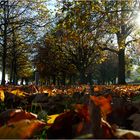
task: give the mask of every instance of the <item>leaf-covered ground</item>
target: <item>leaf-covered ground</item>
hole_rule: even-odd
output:
[[[127,85],[123,86],[119,85],[112,85],[108,86],[96,85],[92,88],[88,85],[83,85],[57,88],[53,86],[49,87],[44,87],[42,86],[38,87],[33,85],[27,86],[12,86],[10,85],[5,87],[1,86],[0,89],[0,138],[2,139],[6,138],[23,139],[31,138],[36,139],[53,139],[57,138],[61,139],[76,138],[127,138],[131,139],[134,138],[140,138],[140,86],[136,85]]]

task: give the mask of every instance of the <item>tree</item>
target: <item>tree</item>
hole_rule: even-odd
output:
[[[59,5],[63,7],[61,7],[58,12],[59,12],[55,30],[56,30],[56,38],[57,38],[56,42],[59,49],[65,56],[69,63],[74,64],[78,70],[81,83],[86,83],[87,81],[88,69],[97,63],[103,60],[104,62],[104,53],[99,50],[103,51],[107,50],[117,54],[118,58],[118,84],[125,84],[125,75],[126,71],[125,66],[126,62],[125,61],[125,53],[126,49],[132,42],[138,40],[133,38],[129,39],[130,35],[132,35],[134,30],[134,26],[133,19],[136,14],[135,10],[139,5],[137,1],[131,1],[133,0],[125,1],[125,0],[120,2],[116,1],[108,0],[110,1],[76,1],[72,2],[68,1],[64,1]],[[62,15],[59,14],[62,13]]]
[[[101,49],[104,50],[108,50],[113,52],[117,54],[118,56],[118,84],[124,84],[126,83],[125,78],[125,51],[127,46],[134,41],[138,40],[136,39],[128,39],[128,37],[134,33],[134,27],[135,27],[133,22],[136,15],[135,9],[136,11],[139,6],[139,5],[138,1],[129,0],[129,1],[124,0],[122,1],[116,1],[108,0],[110,1],[105,1],[97,4],[100,6],[99,11],[102,14],[104,14],[104,21],[105,21],[103,25],[105,28],[106,33],[112,35],[114,40],[116,40],[115,44],[113,45],[117,47],[112,48],[113,44],[113,43],[112,39],[110,39],[101,45]],[[106,37],[104,38],[107,38],[107,34]]]
[[[46,79],[47,79],[48,84],[51,78],[53,82],[53,84],[56,84],[56,80],[58,83],[58,85],[61,83],[65,84],[65,77],[68,72],[70,73],[67,68],[69,64],[67,61],[67,59],[63,53],[61,52],[60,51],[57,45],[56,46],[56,41],[57,41],[53,32],[49,34],[47,33],[44,37],[41,42],[36,45],[36,48],[38,48],[37,53],[37,54],[34,61],[38,71],[39,71],[42,81],[43,79],[46,83]],[[63,81],[62,79],[63,76]]]
[[[9,18],[9,5],[8,1],[1,1],[0,6],[1,4],[1,15],[0,13],[1,19],[0,17],[1,21],[0,27],[1,29],[1,37],[2,35],[3,39],[1,39],[2,51],[2,84],[5,84],[5,72],[6,60],[7,46],[7,34],[8,26],[9,22],[8,24]]]
[[[98,70],[97,75],[97,77],[96,75],[99,84],[111,84],[109,83],[114,84],[116,84],[117,73],[118,69],[118,64],[117,55],[113,53],[106,52],[106,58],[102,63],[97,66],[97,72]]]
[[[31,43],[31,38],[32,34],[30,31],[30,35],[26,36],[28,32],[26,29],[32,29],[36,27],[41,28],[39,27],[43,27],[48,23],[44,22],[45,18],[44,17],[48,16],[48,10],[46,6],[46,0],[40,0],[36,2],[26,0],[24,1],[12,0],[14,1],[6,0],[2,0],[0,3],[0,30],[0,41],[2,57],[2,82],[1,84],[5,85],[5,72],[6,68],[7,56],[8,51],[11,46],[9,46],[8,37],[12,34],[13,34],[20,29],[20,32],[26,42],[30,40]],[[21,31],[27,31],[26,33]],[[14,41],[13,44],[14,44],[15,41],[13,40],[10,41]],[[15,45],[11,45],[14,46],[16,46]],[[15,61],[14,62],[15,64]]]
[[[56,31],[57,37],[57,41],[58,39],[57,45],[62,53],[67,57],[70,62],[70,63],[75,65],[79,73],[80,81],[82,83],[87,83],[87,71],[90,66],[98,62],[100,58],[101,52],[98,47],[98,45],[96,41],[99,39],[100,29],[96,27],[100,26],[99,24],[99,20],[100,18],[98,12],[96,15],[96,11],[91,14],[95,17],[94,21],[92,20],[90,11],[93,5],[93,3],[89,2],[83,2],[85,1],[79,2],[73,2],[73,3],[65,1],[66,2],[63,2],[62,12],[65,16],[60,18],[60,20],[58,20],[57,27],[57,33]]]
[[[28,86],[28,81],[29,83],[30,79],[32,79],[33,75],[33,70],[31,60],[29,60],[29,58],[28,54],[22,53],[24,54],[19,55],[17,61],[16,69],[17,69],[16,77],[18,78],[14,79],[13,78],[13,83],[16,84],[17,84],[18,79],[21,79],[21,84],[23,84],[24,79],[26,83]]]

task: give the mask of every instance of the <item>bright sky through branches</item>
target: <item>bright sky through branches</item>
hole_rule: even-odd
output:
[[[140,29],[140,12],[139,12],[136,17],[136,24]]]
[[[48,2],[48,9],[52,11],[54,11],[55,10],[56,0],[52,0]]]

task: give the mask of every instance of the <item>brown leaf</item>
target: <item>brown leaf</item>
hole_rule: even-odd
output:
[[[105,138],[109,139],[110,138],[114,138],[114,130],[113,129],[107,121],[103,120],[103,117],[101,120],[101,125],[103,134],[103,138]]]
[[[17,122],[12,123],[9,125],[2,126],[0,129],[0,139],[18,139],[33,138],[34,134],[41,131],[46,124],[45,123],[38,120],[32,120],[24,119],[26,120],[22,120]]]
[[[0,114],[0,125],[9,124],[10,123],[19,121],[25,119],[29,119],[30,120],[38,118],[37,117],[37,115],[29,112],[23,111],[25,110],[17,109],[10,109],[6,111],[5,111]]]
[[[126,139],[139,139],[140,137],[140,132],[136,131],[125,130],[121,129],[116,129],[116,132],[114,133],[117,139],[118,138],[121,139],[119,138]]]
[[[75,107],[76,112],[80,113],[78,114],[82,116],[81,117],[87,121],[88,122],[90,122],[90,116],[88,106],[84,104],[76,104]]]
[[[83,126],[79,123],[82,122],[82,118],[77,112],[73,111],[68,111],[64,113],[59,115],[55,120],[51,127],[48,130],[47,136],[49,139],[54,138],[52,139],[57,139],[57,138],[61,139],[66,138],[64,139],[74,138],[74,137],[77,133],[77,132],[81,131],[82,127]]]
[[[133,130],[140,131],[140,114],[134,113],[136,114],[131,115],[128,119],[133,121],[132,125],[133,129]]]

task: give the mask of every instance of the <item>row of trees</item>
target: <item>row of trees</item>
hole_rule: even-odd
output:
[[[97,79],[101,84],[113,82],[114,83],[116,78],[118,77],[118,84],[125,84],[126,67],[130,67],[130,63],[126,65],[126,57],[128,62],[130,62],[126,53],[132,45],[135,46],[134,42],[138,41],[134,20],[139,10],[139,1],[135,0],[129,0],[117,1],[113,0],[103,1],[74,1],[64,0],[56,2],[56,12],[54,18],[54,14],[50,15],[51,11],[48,8],[48,0],[29,1],[31,0],[0,0],[0,48],[1,58],[2,80],[1,84],[5,85],[5,72],[7,71],[10,78],[10,82],[17,84],[18,79],[29,79],[33,74],[33,67],[36,67],[37,71],[39,71],[41,81],[50,84],[52,79],[54,84],[65,84],[68,79],[70,85],[78,80],[82,83],[92,83],[93,79]]]
[[[71,84],[71,78],[74,77],[78,78],[81,83],[92,82],[92,78],[97,79],[101,83],[107,83],[112,82],[113,84],[118,76],[118,84],[126,84],[125,78],[126,70],[126,56],[127,56],[127,62],[129,58],[126,53],[133,42],[139,41],[138,40],[135,35],[136,32],[135,27],[136,27],[134,18],[135,19],[138,12],[139,5],[139,1],[129,0],[117,1],[113,0],[103,1],[78,1],[70,2],[65,0],[60,3],[59,1],[59,6],[57,14],[56,26],[47,34],[43,37],[42,46],[40,44],[38,47],[38,54],[36,58],[36,66],[41,65],[39,71],[42,76],[48,78],[52,77],[54,85],[57,78],[58,84],[61,80],[64,85],[65,83],[65,79],[69,79]]]
[[[46,5],[46,1],[44,0],[35,1],[25,0],[24,1],[18,0],[1,0],[0,3],[0,50],[1,58],[0,56],[1,61],[2,79],[1,84],[4,85],[5,83],[5,73],[7,72],[9,75],[10,79],[9,79],[13,84],[17,84],[18,78],[22,79],[23,82],[23,78],[31,77],[32,73],[32,66],[29,57],[32,53],[31,48],[31,44],[35,42],[37,37],[37,30],[39,30],[40,26],[44,26],[48,23],[46,23],[46,19],[49,18],[48,10]]]

